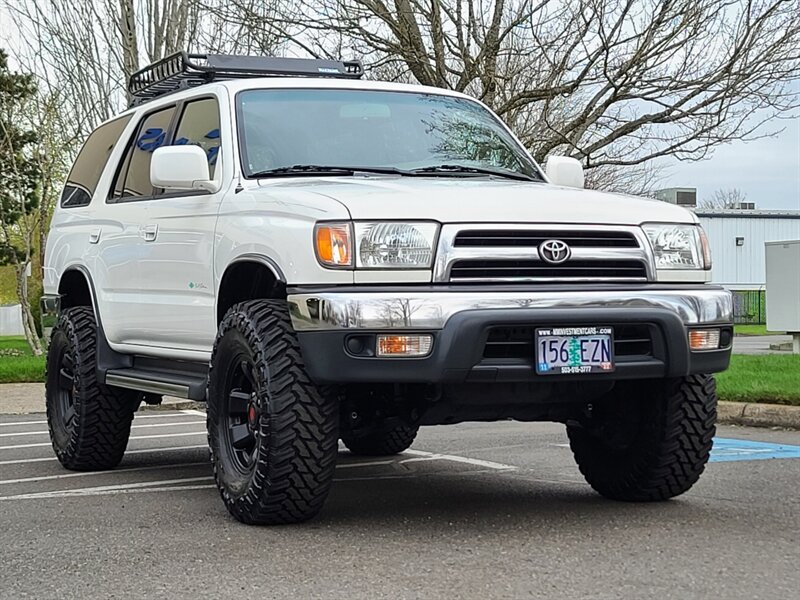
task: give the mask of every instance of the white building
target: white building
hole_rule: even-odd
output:
[[[712,250],[713,264],[712,274],[713,282],[721,284],[730,289],[763,289],[766,283],[765,264],[765,242],[793,240],[800,239],[800,211],[772,210],[710,210],[697,208],[696,213],[708,236]]]

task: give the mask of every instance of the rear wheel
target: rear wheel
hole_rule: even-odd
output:
[[[707,375],[693,375],[688,377],[663,381],[620,383],[608,396],[594,405],[590,416],[579,425],[568,425],[567,431],[576,462],[587,481],[596,491],[608,498],[625,501],[660,501],[685,493],[699,478],[709,458],[715,429],[717,396],[714,377]]]
[[[380,427],[373,431],[357,434],[347,431],[342,432],[342,441],[350,452],[357,455],[372,456],[383,456],[397,454],[407,450],[412,444],[418,432],[418,426],[411,426],[401,423],[397,423],[387,429]]]
[[[241,303],[231,308],[221,323],[212,356],[209,383],[207,421],[212,464],[216,483],[226,507],[235,518],[248,524],[276,524],[301,522],[314,516],[321,510],[331,485],[338,451],[338,410],[336,397],[313,384],[306,372],[296,335],[292,328],[285,303],[271,300],[258,300]]]
[[[121,461],[126,448],[135,409],[136,393],[106,386],[98,381],[96,375],[96,345],[98,332],[93,311],[88,307],[75,307],[66,310],[61,314],[52,332],[47,359],[46,392],[46,407],[50,438],[57,457],[64,467],[74,470],[101,470],[113,468]]]

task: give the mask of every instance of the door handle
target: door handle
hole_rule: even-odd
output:
[[[89,237],[89,243],[92,244],[96,244],[99,242],[102,230],[103,229],[99,228],[94,231],[90,232]]]
[[[140,226],[139,230],[139,234],[141,238],[148,242],[156,241],[158,230],[158,225],[154,224],[144,225]]]

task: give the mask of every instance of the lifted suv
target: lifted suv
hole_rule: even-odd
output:
[[[732,303],[728,292],[709,284],[711,264],[706,239],[693,213],[667,203],[583,190],[583,174],[576,160],[553,156],[543,171],[509,130],[489,109],[469,97],[441,89],[363,81],[360,63],[177,54],[138,73],[131,78],[132,108],[92,132],[71,170],[47,243],[43,315],[56,318],[48,357],[47,408],[53,446],[64,467],[81,470],[112,468],[122,460],[136,407],[168,395],[207,401],[208,434],[215,481],[230,513],[244,523],[290,523],[308,519],[321,510],[332,480],[340,438],[353,454],[386,455],[407,450],[421,425],[509,419],[565,422],[576,461],[589,483],[605,497],[629,501],[663,500],[687,491],[697,480],[710,454],[716,411],[714,373],[728,367],[732,332]]]

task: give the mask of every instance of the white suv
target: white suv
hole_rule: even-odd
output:
[[[543,171],[512,133],[487,107],[465,95],[440,89],[360,80],[361,65],[347,62],[175,54],[131,78],[132,108],[93,131],[74,163],[53,219],[46,250],[43,315],[54,322],[48,359],[47,410],[54,450],[65,468],[110,469],[122,459],[136,407],[168,395],[207,401],[209,442],[215,479],[228,510],[246,523],[284,523],[305,520],[320,511],[332,480],[340,438],[353,454],[397,454],[410,446],[420,425],[508,419],[565,422],[575,457],[588,482],[605,497],[631,501],[663,500],[686,491],[697,480],[710,454],[716,411],[714,373],[728,367],[732,334],[732,302],[729,293],[709,284],[711,264],[705,237],[693,213],[666,203],[585,190],[578,161],[554,156]]]

